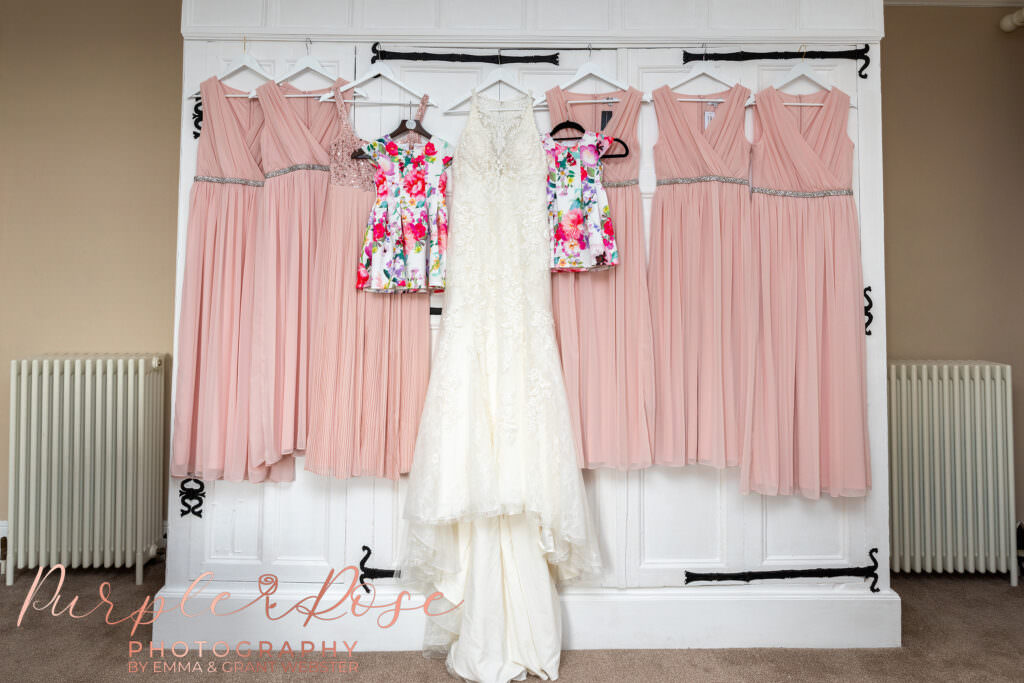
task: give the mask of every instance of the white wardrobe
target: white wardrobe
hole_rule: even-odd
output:
[[[807,60],[825,80],[852,95],[848,133],[857,146],[854,188],[860,216],[865,285],[871,287],[873,321],[867,338],[869,419],[873,491],[864,499],[810,499],[739,495],[738,473],[698,466],[584,473],[607,569],[602,581],[564,590],[565,647],[577,649],[775,646],[784,647],[883,647],[900,645],[900,601],[889,585],[888,472],[885,378],[886,348],[879,43],[883,32],[882,0],[562,0],[553,4],[536,0],[184,0],[182,19],[184,43],[183,95],[191,94],[205,77],[222,72],[247,49],[269,74],[283,74],[308,50],[332,73],[352,79],[370,68],[371,45],[378,40],[386,50],[484,51],[523,54],[516,46],[560,53],[560,64],[506,64],[535,95],[566,81],[583,61],[599,62],[606,71],[646,92],[685,76],[682,47],[696,51],[844,49],[869,44],[871,61],[863,80],[851,60]],[[273,573],[280,581],[274,598],[283,606],[318,591],[329,570],[360,564],[363,545],[372,548],[370,567],[391,568],[399,536],[404,482],[368,479],[337,481],[305,473],[298,463],[296,482],[279,484],[208,482],[203,517],[179,516],[178,480],[169,481],[167,577],[159,596],[177,605],[194,579],[209,571],[202,592],[191,592],[187,618],[179,609],[159,616],[153,638],[168,645],[176,641],[358,641],[360,650],[411,650],[420,647],[423,614],[408,612],[389,630],[380,629],[371,615],[304,624],[301,614],[270,622],[259,605],[232,617],[212,616],[204,608],[222,591],[232,595],[217,611],[249,602],[258,595],[258,576]],[[436,134],[456,143],[466,117],[440,113],[495,66],[475,63],[391,61],[395,74],[444,106],[428,111],[424,124]],[[868,565],[870,548],[878,548],[878,593],[863,578],[800,578],[750,583],[684,584],[684,571],[708,572]],[[178,241],[178,300],[197,140],[193,134],[193,100],[182,100]],[[756,91],[774,82],[794,61],[721,62],[720,72]],[[653,105],[644,104],[641,116],[640,184],[648,209],[655,186],[652,147],[658,137]],[[407,111],[401,107],[357,107],[356,131],[369,139],[391,130]],[[387,579],[375,581],[379,601],[391,601],[396,591]],[[364,88],[371,95],[399,96],[377,81]],[[325,82],[307,74],[295,84],[319,88]],[[230,83],[242,88],[255,84],[242,76]],[[539,127],[550,128],[546,112],[538,112]]]

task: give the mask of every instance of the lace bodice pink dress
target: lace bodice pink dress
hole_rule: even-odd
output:
[[[311,361],[316,370],[310,378],[310,419],[304,468],[318,474],[340,478],[371,476],[396,479],[411,468],[417,428],[429,377],[430,353],[429,297],[425,294],[384,296],[359,289],[357,266],[360,262],[365,229],[377,196],[375,184],[376,168],[370,159],[353,159],[351,154],[369,144],[354,132],[346,99],[352,96],[341,84],[334,89],[339,133],[330,146],[330,179],[323,226],[314,270],[315,312],[313,323]],[[426,96],[416,117],[424,117]]]

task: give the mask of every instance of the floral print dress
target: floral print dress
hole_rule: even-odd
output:
[[[375,178],[376,200],[369,217],[357,272],[357,288],[374,292],[435,292],[444,290],[448,223],[446,199],[448,175],[447,170],[452,161],[450,144],[438,138],[425,142],[403,145],[386,136],[364,145],[364,150],[376,166]]]
[[[551,229],[551,271],[585,271],[602,269],[617,265],[619,258],[606,193],[601,182],[602,166],[600,158],[613,143],[613,138],[588,131],[573,145],[562,145],[548,134],[543,136],[542,142],[548,158],[548,206]]]

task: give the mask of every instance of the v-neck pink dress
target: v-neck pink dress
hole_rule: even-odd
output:
[[[305,451],[308,422],[308,383],[310,340],[310,316],[315,307],[312,301],[312,271],[319,233],[323,224],[330,168],[327,145],[337,137],[338,119],[333,102],[320,102],[318,97],[285,97],[302,92],[288,84],[280,86],[271,81],[256,89],[266,118],[261,143],[265,175],[254,271],[254,322],[252,360],[252,400],[250,406],[250,445],[255,463],[271,465],[271,480],[291,480],[294,476],[293,454]],[[321,94],[332,88],[307,92]]]
[[[758,245],[761,301],[754,402],[752,450],[741,471],[741,490],[770,494],[864,496],[870,487],[869,450],[866,410],[865,349],[862,278],[858,217],[852,189],[854,145],[848,136],[849,96],[837,89],[802,96],[784,95],[770,87],[756,94],[755,118],[756,132],[752,158],[752,232]],[[824,107],[786,107],[786,101],[818,102]]]
[[[718,102],[679,102],[680,94],[665,86],[653,91],[659,134],[654,150],[658,182],[652,206],[649,282],[655,343],[657,400],[654,463],[673,466],[698,463],[719,467],[739,465],[749,436],[757,300],[753,272],[754,246],[750,239],[749,145],[744,132],[744,107],[750,91],[738,84],[727,91],[702,96],[685,95],[686,99],[722,100]]]
[[[266,468],[250,466],[247,447],[249,356],[251,337],[251,291],[243,288],[243,275],[250,267],[251,246],[264,179],[260,164],[260,136],[264,117],[258,102],[247,98],[226,98],[227,93],[242,94],[212,77],[200,85],[205,120],[198,143],[196,173],[191,191],[175,365],[176,381],[171,476],[260,481],[266,477]]]
[[[357,288],[356,265],[359,261],[367,220],[375,201],[375,167],[370,159],[353,159],[350,154],[368,144],[357,136],[349,122],[349,107],[342,101],[352,94],[336,86],[338,136],[330,147],[330,182],[324,221],[314,272],[316,310],[313,318],[312,353],[314,372],[310,372],[309,427],[304,468],[318,474],[340,478],[372,476],[396,479],[411,468],[417,431],[429,377],[430,353],[429,295],[383,296]],[[426,106],[426,95],[416,118],[422,119]]]
[[[606,191],[620,264],[610,269],[580,273],[552,272],[552,306],[572,420],[582,468],[610,467],[623,470],[649,466],[652,462],[654,391],[653,343],[648,294],[642,201],[638,184],[640,148],[637,126],[642,94],[635,88],[601,94],[568,92],[556,87],[546,92],[552,124],[571,118],[586,129],[622,139],[629,147],[629,156],[603,160],[603,185]],[[605,98],[619,98],[618,103],[568,105],[569,101]]]

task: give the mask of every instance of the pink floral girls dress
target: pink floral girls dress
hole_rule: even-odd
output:
[[[444,290],[448,223],[446,196],[449,167],[452,161],[452,146],[438,137],[430,140],[403,144],[385,136],[366,145],[363,149],[377,167],[375,176],[376,200],[369,217],[357,271],[357,288],[374,292],[438,292]]]
[[[588,131],[573,145],[563,145],[547,134],[543,136],[542,143],[548,158],[547,188],[549,219],[552,228],[551,243],[551,269],[557,272],[566,271],[573,272],[604,269],[618,264],[618,254],[607,196],[601,182],[602,166],[601,157],[613,143],[613,138]]]

